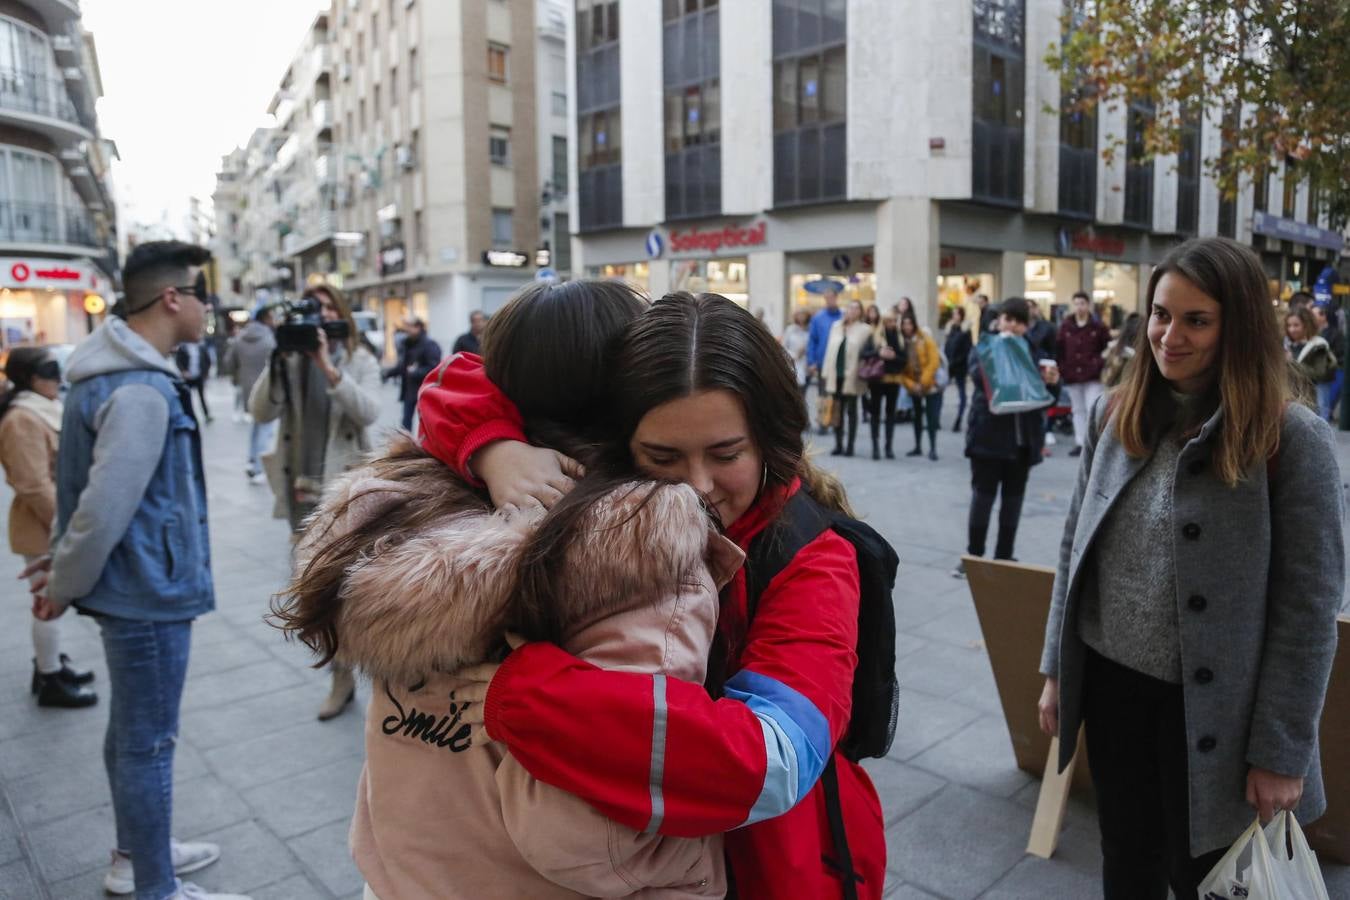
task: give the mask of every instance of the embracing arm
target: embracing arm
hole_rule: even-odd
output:
[[[712,701],[701,685],[655,676],[599,670],[550,644],[530,644],[512,653],[492,681],[485,705],[485,725],[490,737],[505,742],[519,762],[539,780],[565,788],[628,828],[680,836],[717,834],[785,813],[812,789],[848,723],[856,652],[859,579],[853,547],[830,531],[807,547],[768,585],[748,637],[742,668],[725,686],[726,699]]]
[[[433,369],[422,386],[418,401],[420,441],[425,449],[463,477],[475,484],[479,483],[470,469],[469,462],[474,453],[493,441],[502,440],[525,441],[522,417],[513,404],[487,376],[479,356],[471,353],[456,353]]]
[[[1265,641],[1247,755],[1251,765],[1287,776],[1301,777],[1307,774],[1316,741],[1317,729],[1336,646],[1336,614],[1341,603],[1345,581],[1343,529],[1344,507],[1331,427],[1304,409],[1291,407],[1287,412],[1275,474],[1270,486],[1271,538]]]

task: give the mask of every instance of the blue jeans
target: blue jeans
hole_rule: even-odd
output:
[[[133,862],[137,900],[164,900],[178,890],[169,846],[172,812],[173,760],[178,731],[180,704],[188,662],[192,622],[147,622],[100,616],[99,620],[110,678],[111,702],[103,755],[113,799],[118,849],[128,854]]]
[[[1344,370],[1338,370],[1331,382],[1315,384],[1319,412],[1322,418],[1331,422],[1335,422],[1334,414],[1337,403],[1340,397],[1344,379]]]
[[[266,452],[273,438],[278,422],[274,421],[266,423],[254,422],[251,428],[249,450],[248,466],[251,473],[256,473],[262,471],[260,459],[261,455]]]

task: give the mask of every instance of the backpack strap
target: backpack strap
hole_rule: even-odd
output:
[[[747,625],[753,620],[762,594],[774,577],[781,573],[799,552],[830,527],[831,521],[826,511],[819,506],[805,489],[801,489],[790,498],[775,521],[751,543],[746,564],[747,612]]]
[[[839,859],[832,859],[827,855],[822,857],[823,862],[830,868],[835,870],[841,879],[844,900],[858,900],[857,885],[866,881],[854,868],[845,830],[839,794],[839,790],[834,755],[832,754],[821,777],[826,803],[826,811],[832,838]]]

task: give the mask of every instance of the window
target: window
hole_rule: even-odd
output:
[[[1237,195],[1235,191],[1222,193],[1220,199],[1217,230],[1219,235],[1231,238],[1236,238],[1237,206]],[[1221,164],[1226,167],[1231,164],[1234,137],[1240,125],[1239,109],[1235,103],[1226,111],[1221,132]]]
[[[365,98],[359,101],[359,121],[361,129],[364,131],[367,125],[366,104]]]
[[[1300,175],[1293,159],[1286,160],[1283,184],[1282,217],[1295,220],[1297,209],[1297,192]]]
[[[492,241],[494,247],[503,248],[510,248],[514,243],[513,220],[513,209],[493,208],[492,213]]]
[[[371,19],[371,45],[373,51],[377,49],[379,45],[379,21],[378,12],[373,12]]]
[[[554,116],[565,116],[567,113],[567,97],[565,92],[555,91],[551,93],[551,111]]]
[[[493,165],[510,166],[510,134],[509,129],[497,126],[493,126],[490,131],[489,138],[489,154]]]
[[[1181,116],[1181,144],[1178,154],[1177,232],[1195,236],[1199,227],[1199,201],[1201,174],[1201,114],[1198,109],[1186,109]]]
[[[1072,91],[1064,92],[1060,123],[1058,205],[1060,214],[1086,219],[1095,219],[1097,169],[1097,120],[1094,108],[1083,110],[1070,109],[1093,94],[1087,71],[1079,71],[1078,84]],[[1086,12],[1081,2],[1073,2],[1071,8],[1071,28],[1081,25],[1086,18]],[[1068,38],[1070,30],[1066,29],[1064,37]]]
[[[551,178],[557,196],[565,196],[568,191],[568,145],[567,138],[562,136],[553,136],[552,141],[552,173]]]
[[[487,56],[488,75],[489,79],[501,83],[506,83],[508,79],[508,48],[491,42],[488,47]]]
[[[397,107],[399,100],[398,77],[398,68],[395,66],[390,68],[389,83],[390,106]]]
[[[719,214],[721,208],[719,44],[720,17],[715,4],[708,5],[704,0],[680,0],[664,6],[664,73],[666,218],[673,219]]]
[[[844,199],[846,192],[847,53],[844,41],[846,31],[845,4],[834,0],[775,0],[773,10],[773,44],[774,200],[780,206]]]
[[[381,101],[381,85],[375,84],[373,87],[373,97],[372,114],[374,119],[378,121],[381,115],[383,108]]]
[[[1152,159],[1147,158],[1146,135],[1155,115],[1153,106],[1141,97],[1130,101],[1127,113],[1125,196],[1124,223],[1143,228],[1151,228],[1153,211],[1152,201],[1154,168]]]
[[[419,58],[417,48],[411,48],[408,54],[408,88],[410,92],[419,87],[420,81],[420,73],[418,63]]]
[[[576,188],[580,213],[579,232],[622,225],[622,175],[618,0],[576,0],[576,106],[578,137],[578,181]]]
[[[570,271],[572,267],[570,252],[570,219],[568,214],[564,212],[555,213],[553,218],[554,230],[553,257],[554,267],[557,271],[564,272]]]
[[[1257,211],[1267,211],[1269,204],[1269,177],[1270,166],[1268,163],[1259,168],[1253,177],[1254,204],[1253,208]]]
[[[973,124],[972,193],[975,199],[1007,206],[1022,206],[1024,133],[1023,122],[1025,64],[1024,39],[1024,0],[974,0]]]
[[[577,35],[578,52],[584,52],[605,44],[616,42],[619,38],[619,0],[577,0]]]
[[[358,32],[356,36],[356,56],[358,66],[364,65],[364,33]]]
[[[423,212],[417,209],[414,213],[414,221],[413,236],[414,248],[416,252],[421,252],[425,250],[426,244],[424,220]]]

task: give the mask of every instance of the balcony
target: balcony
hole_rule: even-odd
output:
[[[0,244],[59,245],[86,247],[99,247],[100,243],[90,220],[82,209],[54,204],[13,202],[0,202]]]
[[[78,0],[24,0],[25,5],[42,16],[46,23],[48,32],[55,32],[64,30],[64,26],[69,23],[80,19],[81,13]]]
[[[0,120],[7,119],[32,130],[39,131],[58,144],[67,144],[73,139],[92,139],[93,135],[85,126],[68,92],[64,79],[35,74],[27,71],[6,68],[0,70]]]
[[[321,100],[314,103],[312,110],[312,118],[315,129],[321,132],[332,128],[335,118],[332,100]]]
[[[332,237],[336,231],[336,217],[334,211],[326,210],[318,214],[307,217],[298,227],[283,236],[282,243],[282,254],[289,258],[305,253]]]

